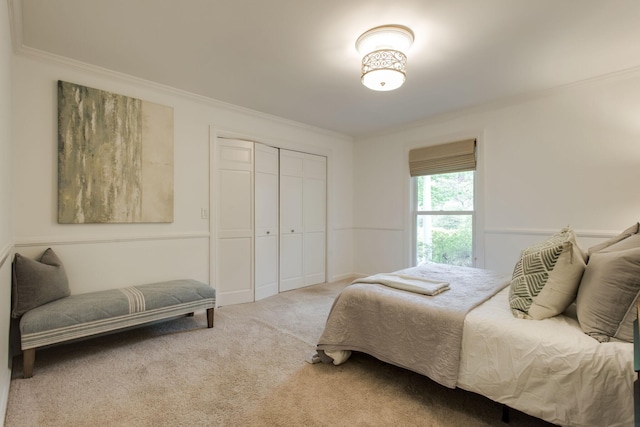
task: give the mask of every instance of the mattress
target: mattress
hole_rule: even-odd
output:
[[[601,343],[583,333],[574,315],[570,312],[544,320],[517,319],[510,312],[508,301],[509,288],[507,287],[466,315],[464,323],[461,354],[457,387],[480,394],[533,416],[564,426],[633,426],[633,383],[636,376],[633,364],[633,344],[624,342]]]

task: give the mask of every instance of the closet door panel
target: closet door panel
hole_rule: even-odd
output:
[[[304,178],[303,206],[304,218],[303,220],[305,232],[316,232],[325,230],[326,218],[326,184],[324,180],[312,179]]]
[[[280,150],[280,175],[297,176],[302,176],[304,164],[305,155],[306,154],[288,150]]]
[[[278,175],[256,172],[255,183],[255,207],[256,211],[255,220],[256,236],[268,235],[272,235],[276,236],[278,231]]]
[[[253,210],[251,187],[252,189],[252,173],[248,171],[226,170],[219,171],[218,225],[218,238],[225,238],[243,236],[248,233],[252,233]]]
[[[278,149],[255,142],[255,279],[255,301],[277,294],[278,290],[278,179],[279,168]]]
[[[303,176],[304,154],[280,149],[280,156],[280,279],[279,290],[284,291],[291,290],[304,286],[303,250]]]
[[[218,243],[219,265],[218,264],[219,281],[225,285],[224,290],[229,294],[236,294],[245,292],[251,290],[251,275],[252,271],[251,262],[251,238],[229,238],[227,239],[220,239]]]
[[[282,233],[280,239],[280,291],[286,291],[298,288],[304,286],[303,267],[303,237],[302,233]]]
[[[310,285],[317,284],[325,282],[325,232],[313,232],[304,234],[304,285]]]
[[[326,157],[308,154],[306,154],[304,158],[304,163],[303,167],[304,171],[304,176],[307,178],[313,178],[315,179],[326,180]]]
[[[279,162],[278,149],[276,148],[257,143],[255,143],[255,172],[260,173],[279,174]]]
[[[214,181],[216,218],[215,277],[214,286],[217,292],[217,305],[225,305],[249,302],[254,300],[253,254],[254,238],[254,210],[253,143],[245,141],[223,139],[219,138],[216,143],[216,154],[217,167]]]
[[[305,286],[325,282],[326,230],[326,157],[307,154],[304,160],[303,220],[304,226],[304,268]]]
[[[270,235],[256,238],[255,243],[255,299],[256,301],[278,293],[278,235]]]
[[[288,234],[292,230],[302,232],[303,220],[303,178],[295,176],[288,176],[280,175],[280,225],[283,233]]]

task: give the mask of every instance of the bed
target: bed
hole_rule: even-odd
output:
[[[338,364],[347,361],[351,351],[364,352],[386,362],[420,373],[447,387],[456,387],[483,395],[497,402],[552,423],[565,426],[625,426],[634,425],[633,390],[634,384],[633,343],[614,335],[625,328],[618,325],[611,337],[602,337],[604,332],[587,330],[587,322],[580,323],[580,298],[576,298],[580,282],[597,280],[603,283],[602,274],[589,272],[584,262],[572,295],[561,297],[570,304],[557,314],[541,319],[514,315],[514,277],[480,269],[429,264],[392,273],[401,278],[423,279],[447,285],[446,289],[431,295],[376,281],[378,275],[356,281],[344,289],[336,298],[317,346],[318,354],[323,361]],[[640,273],[631,278],[632,300],[624,313],[626,322],[637,317],[636,305],[640,283]],[[605,259],[611,264],[611,251],[597,255],[565,246],[569,254],[595,263]],[[633,266],[640,268],[640,248],[625,247],[624,255],[635,260]],[[618,277],[605,270],[612,282],[619,283]],[[574,269],[579,262],[574,259],[570,263]],[[591,292],[593,285],[585,284],[587,291]],[[640,237],[635,237],[634,245],[640,242]],[[585,295],[582,306],[588,306]],[[622,305],[618,297],[615,306]]]

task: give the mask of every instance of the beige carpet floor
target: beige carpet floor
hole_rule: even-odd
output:
[[[315,286],[288,292],[254,303],[223,307],[216,310],[214,329],[207,329],[204,313],[119,333],[37,351],[33,378],[23,380],[21,358],[15,360],[5,423],[7,427],[30,426],[460,426],[500,426],[501,405],[475,394],[443,387],[418,374],[389,365],[363,354],[355,354],[345,365],[307,364],[304,359],[313,352],[333,300],[346,282]],[[510,427],[547,426],[544,422],[512,410]]]

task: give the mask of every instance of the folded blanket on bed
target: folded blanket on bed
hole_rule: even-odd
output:
[[[438,280],[434,280],[422,277],[390,273],[392,274],[378,274],[363,278],[357,279],[352,283],[369,283],[367,284],[378,283],[390,287],[398,289],[430,296],[436,295],[449,289],[449,283]]]
[[[459,365],[464,319],[468,312],[508,285],[511,275],[474,268],[449,266],[438,264],[429,264],[399,271],[394,274],[428,279],[450,284],[450,289],[431,299],[411,292],[402,292],[380,284],[356,283],[346,287],[335,299],[317,346],[317,351],[329,355],[338,355],[340,360],[333,362],[338,363],[347,359],[350,351],[360,351],[371,355],[381,360],[425,375],[437,382],[451,388],[456,386]]]

